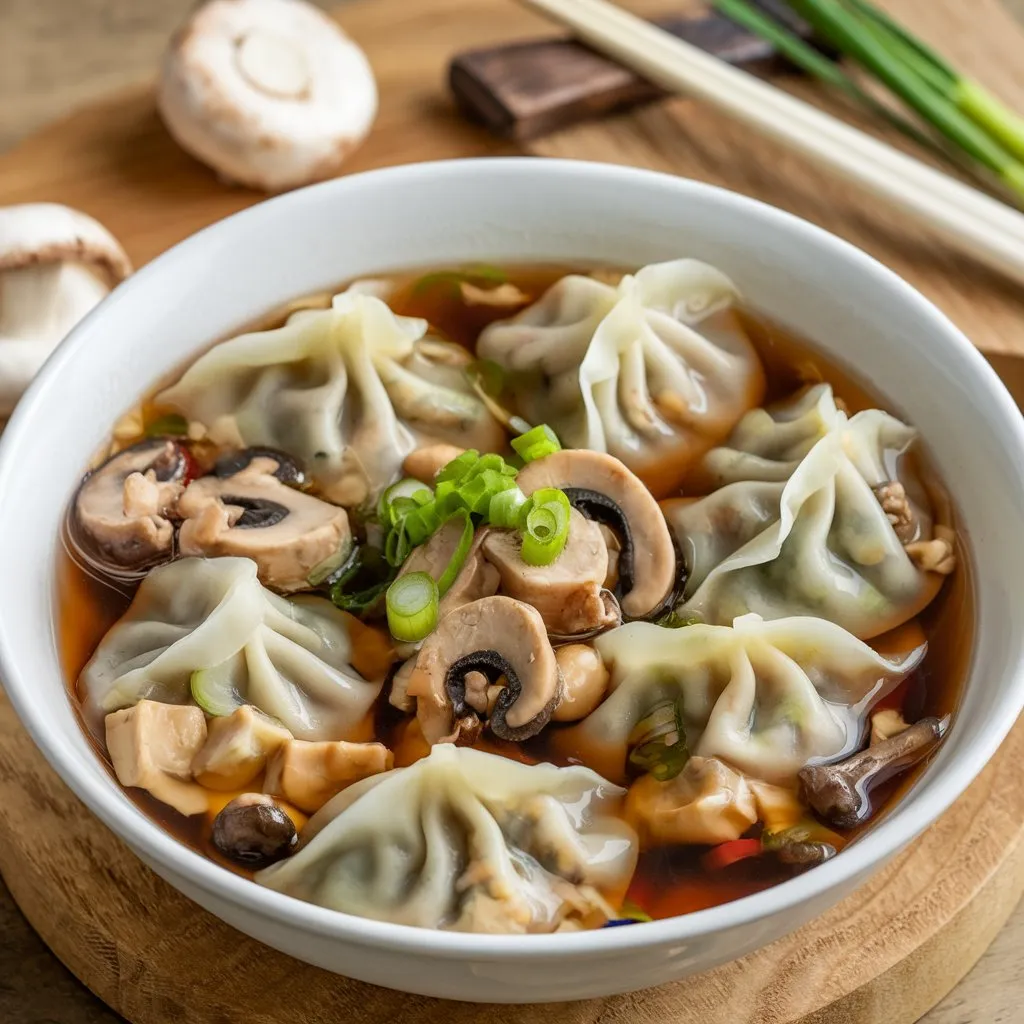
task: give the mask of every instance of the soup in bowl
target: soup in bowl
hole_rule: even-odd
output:
[[[350,975],[432,994],[494,1001],[571,998],[651,985],[741,954],[826,908],[942,811],[986,760],[1020,708],[1013,628],[992,596],[1018,584],[997,540],[1020,493],[1019,415],[985,363],[931,306],[864,255],[795,219],[707,186],[595,165],[506,161],[427,166],[352,178],[272,201],[204,232],[145,269],[76,333],[47,370],[4,439],[3,471],[17,488],[15,443],[29,448],[80,366],[105,394],[58,456],[57,515],[36,514],[32,531],[56,578],[47,704],[19,683],[26,664],[8,618],[0,629],[15,705],[64,776],[163,875],[230,922],[290,953]],[[196,267],[224,262],[218,285]],[[130,325],[148,308],[144,339]]]

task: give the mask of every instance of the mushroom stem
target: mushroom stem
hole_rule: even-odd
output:
[[[807,801],[818,814],[838,827],[850,828],[862,823],[871,815],[870,789],[917,763],[930,753],[945,734],[949,721],[948,716],[940,720],[934,717],[922,719],[902,732],[860,752],[843,761],[828,765],[811,765],[802,769],[799,775]]]

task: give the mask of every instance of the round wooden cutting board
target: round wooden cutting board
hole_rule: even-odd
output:
[[[1024,891],[1024,791],[1018,776],[1024,756],[1024,724],[1018,724],[991,764],[951,811],[882,872],[832,912],[763,950],[694,979],[628,996],[559,1006],[485,1007],[440,1002],[361,984],[309,967],[248,939],[197,907],[151,873],[77,801],[42,759],[0,694],[0,872],[28,919],[72,972],[133,1024],[244,1022],[248,1024],[367,1024],[437,1020],[510,1024],[559,1019],[571,1024],[616,1020],[712,1024],[910,1024],[935,1004],[968,972],[1002,926]],[[691,175],[763,198],[828,227],[874,253],[927,293],[984,349],[1017,396],[1024,394],[1024,347],[1015,330],[1024,317],[1024,294],[953,254],[841,184],[830,181],[778,148],[760,141],[693,104],[678,100],[532,142],[528,152],[627,163]],[[119,237],[138,266],[198,228],[259,200],[257,194],[227,187],[176,148],[159,124],[149,89],[141,89],[80,111],[0,158],[0,204],[46,200],[70,203],[98,217]],[[506,0],[363,0],[343,9],[342,23],[368,51],[380,81],[382,108],[375,132],[351,162],[352,171],[424,159],[515,152],[511,147],[461,122],[442,89],[446,62],[455,51],[550,30]],[[890,0],[889,7],[1019,108],[1024,106],[1024,77],[1018,57],[1024,38],[995,0]],[[651,14],[693,5],[679,0],[636,1],[627,5]]]

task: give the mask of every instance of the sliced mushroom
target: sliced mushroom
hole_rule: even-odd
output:
[[[493,596],[467,604],[447,614],[423,644],[409,678],[407,695],[416,698],[417,716],[428,743],[467,741],[480,733],[480,715],[466,703],[466,675],[474,672],[483,673],[491,683],[504,676],[506,683],[496,701],[489,723],[492,733],[505,740],[522,741],[542,731],[562,697],[562,678],[540,614],[528,605],[504,596]]]
[[[173,517],[184,489],[190,462],[184,448],[173,439],[159,438],[141,442],[114,455],[84,479],[75,497],[69,522],[69,538],[75,553],[89,565],[117,578],[133,578],[174,557],[174,534]]]
[[[285,452],[267,447],[250,447],[223,455],[216,462],[213,469],[214,475],[223,478],[232,477],[249,467],[255,459],[268,460],[274,464],[274,468],[264,465],[281,483],[300,488],[306,485],[307,479],[305,469],[299,460]]]
[[[0,417],[9,417],[19,398],[45,360],[67,333],[132,271],[129,260],[118,242],[102,225],[82,212],[57,204],[41,203],[0,207]]]
[[[225,856],[243,866],[253,869],[263,868],[288,856],[295,850],[298,842],[297,830],[290,816],[266,794],[246,793],[227,804],[215,818],[211,838],[214,847]]]
[[[905,730],[838,763],[827,765],[811,765],[802,769],[799,775],[808,804],[822,817],[838,827],[851,828],[863,822],[871,814],[870,790],[881,782],[919,762],[932,751],[948,729],[948,718],[924,718]]]
[[[531,566],[522,559],[522,539],[517,530],[491,530],[483,541],[483,554],[496,567],[501,577],[500,592],[529,604],[540,612],[549,633],[560,638],[584,638],[621,624],[621,615],[613,594],[603,589],[608,569],[608,552],[600,527],[573,508],[570,515],[569,534],[563,553],[552,563],[545,566]]]
[[[173,39],[164,59],[158,95],[159,111],[171,135],[184,149],[231,181],[266,191],[284,190],[333,176],[370,130],[378,107],[374,75],[361,49],[324,13],[304,0],[213,0],[200,6]]]
[[[589,518],[612,528],[620,538],[622,548],[618,563],[620,602],[624,613],[632,619],[652,617],[672,594],[676,580],[676,555],[669,529],[659,506],[643,483],[617,459],[604,453],[578,449],[560,451],[526,465],[517,478],[518,485],[527,496],[543,486],[563,489],[573,506]]]
[[[629,788],[624,815],[637,831],[643,849],[666,845],[693,844],[716,844],[740,838],[757,820],[756,800],[745,778],[717,759],[694,756],[689,759],[680,774],[663,783],[648,773],[642,776]]]
[[[552,720],[560,722],[572,722],[581,720],[591,713],[602,701],[608,689],[610,675],[600,655],[595,648],[585,644],[569,644],[557,648],[555,652],[556,660],[563,677],[564,690],[562,699],[552,714]]]
[[[257,455],[231,477],[209,476],[192,481],[178,502],[178,514],[184,519],[178,539],[182,555],[249,557],[257,563],[261,583],[284,594],[310,588],[328,567],[339,568],[351,552],[352,540],[346,510],[283,484],[278,477],[282,463],[275,457]]]
[[[456,578],[439,603],[439,619],[463,605],[495,594],[499,587],[499,571],[485,559],[482,549],[488,530],[479,530]],[[464,525],[458,520],[450,520],[434,533],[426,543],[415,548],[401,568],[400,575],[420,571],[426,572],[436,580],[440,579],[450,563],[462,538]]]

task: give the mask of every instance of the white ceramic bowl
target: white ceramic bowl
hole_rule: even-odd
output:
[[[199,233],[142,269],[71,334],[23,399],[0,443],[0,520],[4,547],[0,585],[0,671],[11,700],[42,751],[76,794],[148,864],[182,892],[242,931],[303,960],[359,979],[425,994],[466,1000],[524,1002],[593,997],[666,982],[741,955],[793,929],[844,897],[948,807],[991,757],[1024,704],[1024,634],[1018,619],[1024,593],[1024,549],[1019,534],[1024,497],[1024,426],[1016,407],[986,362],[944,316],[900,279],[858,250],[801,220],[743,197],[695,182],[620,167],[525,159],[424,164],[350,177],[275,198]],[[816,341],[831,358],[849,365],[921,430],[957,505],[974,555],[980,612],[971,676],[956,722],[935,760],[892,815],[835,860],[770,890],[716,908],[661,922],[589,933],[523,937],[440,933],[368,921],[315,907],[246,882],[181,845],[136,809],[95,759],[68,704],[54,641],[54,562],[59,523],[80,474],[120,414],[159,379],[209,343],[295,296],[371,272],[465,261],[605,261],[640,264],[685,255],[703,258],[728,273],[757,308]]]

